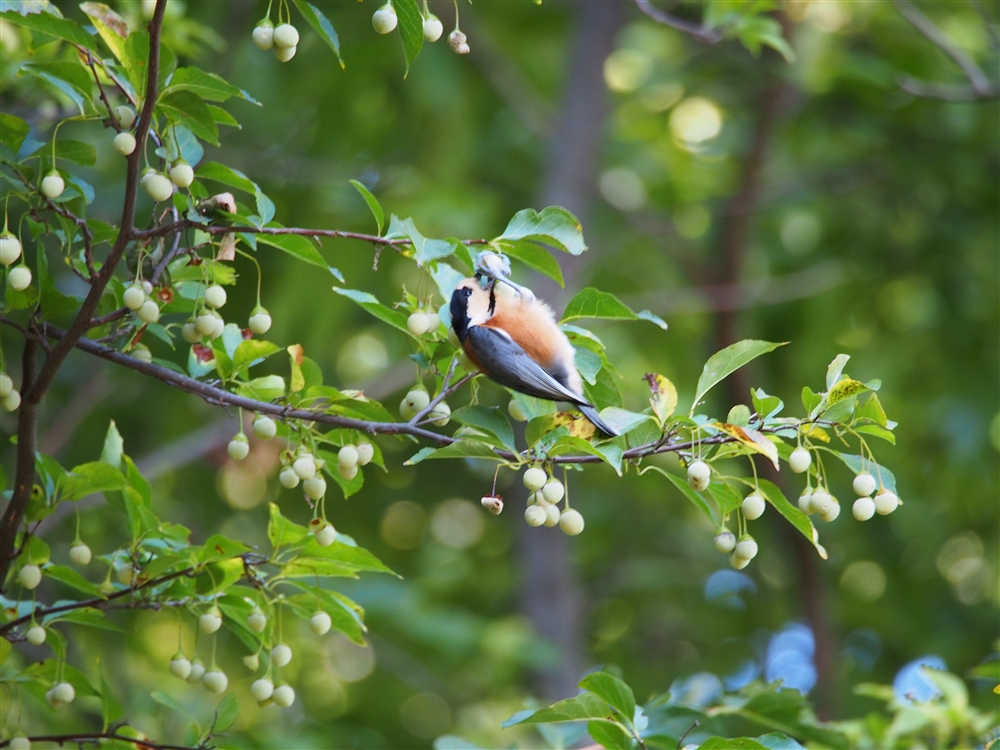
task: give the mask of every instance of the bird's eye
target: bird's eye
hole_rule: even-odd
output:
[[[471,289],[467,288],[466,287],[463,291],[464,295],[467,297],[471,296]]]

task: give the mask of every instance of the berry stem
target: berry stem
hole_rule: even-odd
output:
[[[257,292],[256,303],[257,307],[261,307],[261,293],[262,271],[259,263],[255,257],[236,246],[236,252],[252,261],[256,267],[257,273]]]

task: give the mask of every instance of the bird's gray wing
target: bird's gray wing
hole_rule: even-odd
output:
[[[486,374],[500,384],[531,396],[553,401],[564,401],[579,405],[590,405],[583,397],[562,385],[526,354],[523,348],[505,334],[495,329],[483,326],[470,326],[466,343]]]

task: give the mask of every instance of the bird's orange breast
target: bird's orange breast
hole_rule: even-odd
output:
[[[520,306],[507,310],[498,310],[483,326],[503,330],[522,348],[529,357],[546,370],[556,362],[559,350],[559,342],[543,321],[530,314],[530,309]],[[558,335],[557,327],[554,334]]]

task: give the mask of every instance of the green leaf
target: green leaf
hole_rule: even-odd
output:
[[[424,460],[431,459],[462,458],[477,458],[500,461],[501,460],[492,449],[480,442],[469,440],[460,440],[445,447],[436,449],[423,449],[406,461],[404,465],[414,465]]]
[[[607,750],[632,750],[635,746],[630,734],[616,723],[598,720],[592,720],[587,723],[587,731],[595,741]]]
[[[455,420],[462,424],[484,430],[495,436],[508,451],[516,452],[513,430],[506,416],[498,407],[466,406],[454,411],[451,416]]]
[[[360,194],[368,206],[376,221],[378,234],[382,234],[382,228],[384,221],[384,212],[380,204],[373,194],[359,181],[352,179],[348,181]],[[298,4],[302,0],[294,0]]]
[[[47,543],[37,536],[32,535],[28,538],[21,552],[21,558],[28,563],[38,565],[44,565],[50,560],[50,549]]]
[[[190,91],[183,90],[170,92],[161,98],[158,107],[171,122],[185,127],[198,137],[218,147],[218,128],[211,113],[202,98]]]
[[[780,412],[784,405],[781,399],[777,397],[768,395],[761,389],[751,389],[751,395],[753,407],[759,419],[766,419],[775,415]]]
[[[50,61],[37,63],[26,63],[22,65],[22,71],[49,83],[71,99],[80,111],[81,115],[86,113],[85,104],[91,103],[93,80],[88,70],[78,63],[74,62]]]
[[[665,330],[667,326],[663,320],[648,311],[634,312],[618,299],[615,295],[589,287],[577,294],[568,304],[562,318],[561,323],[565,323],[576,319],[589,318],[628,320],[648,320]]]
[[[270,225],[274,215],[274,206],[272,201],[263,193],[258,185],[241,172],[216,162],[208,162],[198,168],[197,175],[199,179],[209,179],[254,195],[258,213],[262,225]],[[326,264],[322,263],[322,267],[326,268]]]
[[[286,391],[285,382],[281,376],[275,375],[270,375],[254,379],[246,383],[240,384],[237,389],[238,394],[255,400],[270,401],[283,397]]]
[[[321,559],[330,562],[336,562],[350,567],[356,570],[385,573],[396,576],[395,572],[383,563],[373,554],[369,551],[353,544],[348,544],[338,540],[331,545],[326,547],[321,546],[313,536],[308,538],[301,550],[302,556],[314,559]]]
[[[94,165],[97,159],[96,148],[90,144],[70,139],[59,139],[56,143],[56,159],[61,160],[68,160],[81,165],[88,166]],[[44,144],[32,152],[29,156],[41,155],[47,157],[51,154],[51,144]]]
[[[344,69],[345,65],[341,55],[338,35],[331,23],[319,8],[304,0],[292,0],[307,22],[320,37],[334,52],[342,69]]]
[[[271,503],[268,530],[268,536],[273,548],[290,544],[300,541],[308,535],[308,529],[289,520],[282,515],[277,504]]]
[[[135,90],[137,101],[142,102],[145,98],[148,74],[148,63],[150,38],[148,32],[139,30],[130,34],[125,41],[123,65],[129,80]]]
[[[215,719],[213,727],[213,731],[217,733],[222,733],[229,729],[235,722],[239,713],[239,702],[234,694],[231,692],[226,694],[220,702],[215,711]]]
[[[150,696],[154,701],[160,704],[185,715],[190,716],[186,708],[179,703],[172,696],[162,691],[158,690],[151,693]]]
[[[366,646],[364,635],[366,629],[362,621],[356,605],[352,607],[348,600],[342,600],[328,591],[321,589],[317,591],[314,585],[302,583],[291,583],[307,592],[303,594],[284,599],[286,604],[296,609],[303,619],[310,617],[318,608],[330,615],[332,628],[346,635],[350,640],[359,645]]]
[[[275,353],[281,351],[280,347],[271,342],[255,339],[250,339],[239,344],[234,352],[233,361],[234,372],[237,372],[245,366],[250,365]]]
[[[456,249],[456,245],[446,240],[432,239],[425,238],[416,228],[412,218],[401,220],[393,214],[390,218],[390,222],[385,237],[391,239],[408,239],[414,248],[417,265],[421,266],[431,261],[440,259],[452,255]]]
[[[712,355],[706,363],[698,382],[696,394],[692,404],[692,412],[704,396],[711,388],[733,372],[759,356],[775,349],[785,344],[754,340],[742,340]]]
[[[92,494],[122,490],[128,485],[123,473],[107,463],[99,461],[82,464],[73,468],[63,479],[61,485],[61,500],[76,500]]]
[[[371,294],[363,291],[333,287],[333,291],[353,301],[375,317],[392,326],[412,337],[406,325],[407,317],[403,312],[391,309],[383,305]]]
[[[712,481],[708,488],[710,494],[715,501],[719,508],[720,512],[724,518],[741,507],[743,498],[738,491],[727,482]]]
[[[539,212],[529,208],[518,212],[511,220],[505,230],[496,240],[513,242],[520,240],[527,240],[551,246],[574,255],[579,255],[587,249],[582,232],[582,225],[572,213],[561,207],[548,207]]]
[[[397,14],[399,31],[402,42],[406,64],[405,78],[409,71],[411,65],[420,52],[423,42],[423,20],[416,0],[393,0],[393,7]]]
[[[89,16],[98,33],[120,63],[125,61],[125,41],[129,34],[129,29],[124,19],[104,3],[92,2],[84,2],[79,6],[82,11]]]
[[[592,692],[585,692],[573,698],[560,701],[547,708],[532,712],[528,711],[520,712],[501,724],[504,729],[517,724],[530,723],[553,723],[606,718],[612,715],[612,709],[605,700]]]
[[[196,553],[196,558],[199,564],[208,564],[230,559],[249,551],[252,549],[242,542],[229,539],[224,536],[216,534],[210,537],[200,549],[192,548],[192,551]]]
[[[706,501],[702,496],[688,485],[687,481],[657,466],[651,465],[639,471],[643,474],[651,470],[657,471],[663,475],[697,508],[707,517],[716,529],[720,524],[720,521],[716,518],[715,514]]]
[[[259,105],[257,101],[251,97],[243,90],[229,83],[216,74],[208,73],[196,67],[185,67],[175,70],[168,85],[161,94],[161,99],[173,92],[180,91],[190,91],[205,100],[223,102],[234,96]]]
[[[124,714],[124,710],[120,702],[115,695],[110,684],[107,679],[104,668],[101,668],[101,691],[102,717],[105,730],[113,723],[121,719]]]
[[[762,493],[767,501],[807,539],[816,549],[822,559],[827,559],[827,552],[823,546],[819,544],[817,531],[808,517],[786,499],[781,490],[773,483],[764,479],[757,479],[757,489]]]
[[[602,698],[611,706],[618,711],[625,722],[631,723],[635,714],[635,699],[631,688],[624,682],[610,673],[604,672],[593,672],[582,679],[579,684],[580,688],[596,694]]]
[[[826,377],[826,387],[829,389],[840,380],[843,370],[850,358],[850,355],[844,354],[838,354],[828,367]]]
[[[565,284],[560,266],[548,251],[539,245],[526,241],[520,241],[511,243],[504,243],[503,250],[509,256],[521,261],[531,268],[542,273],[556,281],[562,288]]]
[[[88,33],[79,25],[71,20],[59,17],[49,13],[31,13],[23,15],[13,10],[1,12],[0,17],[12,23],[80,46],[100,54],[100,46],[96,38]]]
[[[698,750],[768,750],[766,746],[761,744],[755,740],[747,737],[729,738],[724,738],[716,736],[708,739],[698,747]]]
[[[311,240],[304,236],[289,234],[278,235],[274,234],[259,234],[256,239],[259,243],[275,247],[302,261],[326,270],[328,265]],[[268,226],[275,226],[273,222]]]
[[[857,455],[844,453],[836,451],[830,451],[836,456],[856,475],[862,471],[869,471],[881,487],[897,494],[895,475],[886,467],[866,458]]]
[[[99,587],[85,578],[79,573],[68,566],[56,565],[50,565],[45,568],[45,576],[61,582],[75,589],[94,597],[99,597],[101,594]]]
[[[645,414],[630,411],[617,407],[611,406],[601,410],[600,415],[609,425],[623,435],[633,430],[645,422],[653,420],[652,416]]]
[[[30,131],[30,128],[26,121],[14,115],[6,113],[0,113],[0,144],[6,145],[16,153],[19,149]]]
[[[838,403],[865,391],[870,390],[869,386],[858,381],[847,378],[840,380],[830,388],[826,395],[825,410],[829,409]]]
[[[894,445],[896,442],[896,438],[894,433],[887,429],[876,425],[864,425],[853,428],[858,432],[872,435],[884,440]]]

